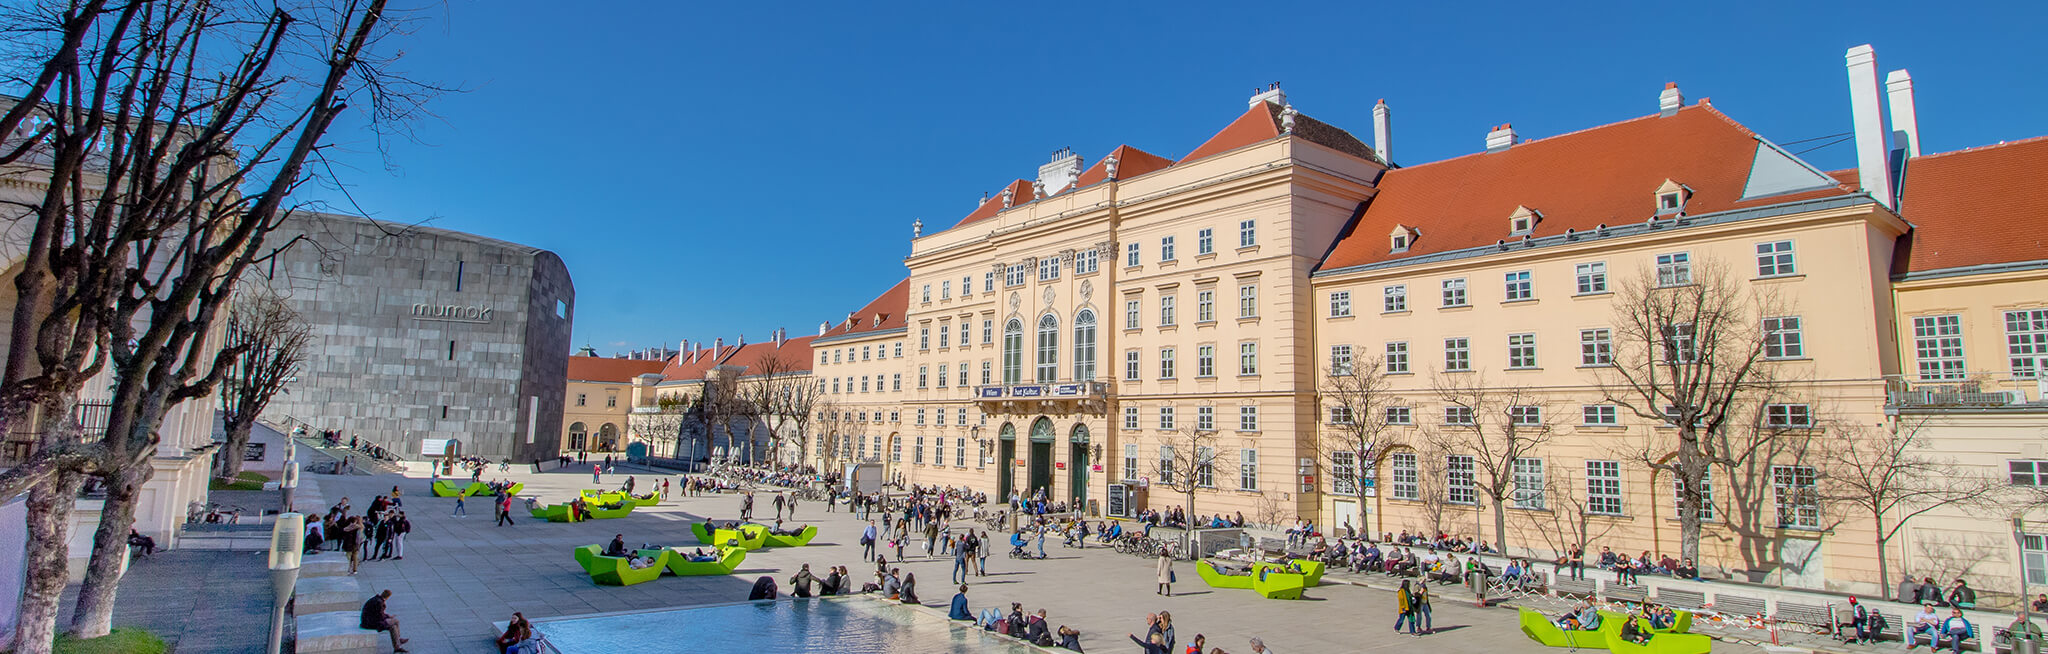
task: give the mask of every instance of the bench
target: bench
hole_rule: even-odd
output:
[[[1704,606],[1704,593],[1695,591],[1677,590],[1659,587],[1654,598],[1660,604],[1674,609],[1687,610],[1698,610]]]
[[[324,576],[300,579],[294,584],[292,600],[295,612],[308,614],[339,611],[359,610],[363,603],[364,594],[355,577],[347,576]]]
[[[347,610],[297,615],[295,652],[362,652],[373,653],[379,651],[389,638],[382,633],[360,628],[361,614],[359,610]]]
[[[1970,623],[1970,636],[1964,640],[1963,647],[1967,649],[1975,649],[1979,651],[1985,651],[1979,638],[1980,630],[1978,624]],[[1946,641],[1946,634],[1936,635],[1926,635],[1930,641],[1930,648]],[[1920,637],[1912,636],[1913,644],[1920,642]],[[1910,626],[1901,628],[1910,632]]]
[[[1548,588],[1557,597],[1572,597],[1593,598],[1597,593],[1597,583],[1591,580],[1579,580],[1564,578],[1558,578],[1550,584]]]

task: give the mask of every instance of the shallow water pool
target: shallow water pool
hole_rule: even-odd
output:
[[[795,654],[826,651],[850,654],[904,653],[965,654],[987,652],[1024,654],[1044,651],[1015,641],[960,627],[930,611],[859,598],[758,602],[536,621],[535,628],[559,654],[670,654],[676,652],[744,652],[748,654]]]

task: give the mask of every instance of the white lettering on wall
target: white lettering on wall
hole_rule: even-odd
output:
[[[424,303],[418,303],[412,306],[412,315],[415,319],[426,320],[483,323],[490,322],[494,309],[488,307],[455,305],[432,305]]]

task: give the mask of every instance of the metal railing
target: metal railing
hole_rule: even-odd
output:
[[[1886,377],[1886,407],[1896,409],[1940,410],[2036,406],[2048,407],[2048,378],[2017,375],[2011,372],[1981,372],[1977,373],[1945,373],[1938,376],[1906,375]]]
[[[981,385],[975,387],[975,397],[982,400],[1013,400],[1102,399],[1108,397],[1109,387],[1108,382],[1092,381],[1075,382],[1031,383]]]

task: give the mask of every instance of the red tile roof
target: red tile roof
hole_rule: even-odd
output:
[[[1075,185],[1076,189],[1104,181],[1107,176],[1105,164],[1109,156],[1118,159],[1118,179],[1127,179],[1165,168],[1173,164],[1172,160],[1140,150],[1128,145],[1121,145],[1082,173]]]
[[[992,217],[1004,209],[1001,195],[1004,189],[1013,191],[1012,206],[1018,206],[1033,201],[1033,183],[1029,180],[1017,179],[985,200],[973,211],[957,223],[954,227],[962,226]]]
[[[1914,158],[1907,163],[1901,210],[1903,217],[1915,226],[1909,242],[1902,239],[1893,270],[1894,274],[2002,263],[2048,260],[2048,199],[2039,188],[2048,175],[2048,136],[2036,138]]]
[[[1261,102],[1250,108],[1227,126],[1181,159],[1178,163],[1185,163],[1277,137],[1281,133],[1277,115],[1280,108],[1268,102]]]
[[[666,365],[665,361],[626,359],[580,356],[572,356],[568,358],[567,376],[568,380],[602,382],[631,382],[637,375],[661,372]]]
[[[862,308],[829,329],[818,338],[829,338],[904,327],[908,303],[908,292],[909,280],[905,278]],[[988,204],[999,204],[995,199]]]
[[[705,373],[733,352],[737,348],[728,347],[714,353],[714,348],[697,348],[670,359],[662,371],[663,381],[677,381],[700,380],[705,379]]]
[[[1841,186],[1742,200],[1758,147],[1756,134],[1704,103],[1683,108],[1670,117],[1648,116],[1563,135],[1518,143],[1503,151],[1485,152],[1416,166],[1389,170],[1377,183],[1378,192],[1357,224],[1343,236],[1319,268],[1328,270],[1489,245],[1510,237],[1510,216],[1523,206],[1542,214],[1534,236],[1559,235],[1569,228],[1585,232],[1600,224],[1617,225],[1641,222],[1655,214],[1655,191],[1668,179],[1692,189],[1684,211],[1693,215],[1851,193]],[[1407,252],[1390,253],[1389,236],[1398,225],[1420,230]]]
[[[774,342],[750,343],[741,347],[719,364],[725,366],[736,366],[742,368],[741,376],[764,374],[766,362],[772,358],[779,360],[776,366],[781,374],[805,372],[812,370],[812,349],[809,344],[816,336],[804,336],[787,339],[778,344]]]

